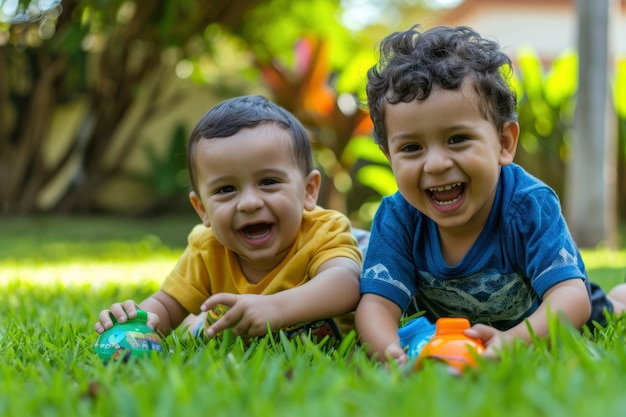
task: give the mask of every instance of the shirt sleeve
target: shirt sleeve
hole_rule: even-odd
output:
[[[510,236],[513,236],[515,248],[513,252],[517,258],[517,264],[523,267],[522,273],[529,278],[533,288],[540,297],[551,287],[565,280],[576,278],[587,280],[584,266],[577,247],[569,231],[562,213],[558,198],[552,190],[545,186],[530,189],[514,207],[515,211],[512,216]]]
[[[211,295],[212,291],[210,287],[210,273],[203,258],[203,254],[207,253],[206,242],[202,242],[206,232],[203,225],[199,225],[194,228],[189,235],[188,240],[188,244],[184,251],[162,285],[161,289],[180,303],[185,309],[194,314],[200,313],[200,305]]]
[[[417,273],[413,257],[413,245],[416,232],[416,211],[397,193],[392,196],[383,198],[374,218],[368,247],[361,276],[361,294],[376,294],[395,302],[403,311],[416,291],[416,283]]]
[[[348,218],[341,213],[332,210],[317,208],[313,213],[305,216],[302,236],[295,256],[302,259],[308,259],[308,269],[311,277],[316,275],[320,266],[328,260],[339,257],[344,257],[352,259],[360,266],[362,265],[362,254],[355,237],[351,230],[351,224]]]

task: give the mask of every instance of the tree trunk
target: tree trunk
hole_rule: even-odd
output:
[[[0,46],[0,214],[31,214],[39,210],[38,199],[45,185],[67,168],[75,169],[54,210],[62,212],[89,212],[95,209],[95,199],[104,183],[119,172],[126,158],[141,136],[141,127],[147,118],[155,116],[159,110],[154,106],[147,108],[144,119],[132,130],[114,156],[115,163],[105,164],[105,158],[113,149],[111,139],[125,120],[130,108],[136,103],[139,90],[149,88],[153,103],[162,91],[159,80],[168,68],[172,74],[171,63],[164,63],[162,52],[168,48],[177,48],[182,54],[191,43],[190,51],[208,47],[202,35],[207,26],[215,22],[226,29],[244,24],[247,11],[260,4],[261,0],[182,2],[176,0],[139,2],[97,2],[90,0],[69,0],[30,19],[9,22],[9,40]],[[52,116],[56,106],[73,100],[86,101],[86,115],[79,129],[72,134],[71,143],[53,166],[46,166],[42,153],[42,144],[49,131]],[[44,39],[39,38],[39,24],[48,18],[56,22],[54,36]],[[91,19],[81,20],[84,10],[89,10]],[[20,2],[22,6],[37,2]]]
[[[574,238],[580,247],[594,247],[602,242],[612,248],[617,247],[616,166],[616,114],[611,102],[610,87],[610,65],[611,16],[615,16],[616,2],[612,0],[599,1],[595,0],[577,0],[578,16],[579,78],[578,98],[573,137],[573,152],[567,173],[566,198],[566,215],[570,229]]]

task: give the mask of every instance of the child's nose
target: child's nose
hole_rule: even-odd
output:
[[[445,150],[441,148],[430,148],[427,152],[425,159],[424,170],[429,173],[434,174],[440,173],[450,168],[453,164],[451,159]]]
[[[250,188],[245,189],[241,190],[239,199],[237,207],[239,211],[252,211],[257,209],[263,206],[263,200],[260,196],[257,190]]]

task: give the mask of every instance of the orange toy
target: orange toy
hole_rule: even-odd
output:
[[[431,359],[438,360],[447,364],[454,373],[463,373],[468,366],[476,366],[476,361],[475,354],[481,354],[485,351],[485,346],[480,340],[471,338],[465,335],[463,331],[470,327],[469,321],[464,318],[439,318],[436,323],[436,330],[435,335],[431,341],[425,346],[419,355],[416,364],[416,369],[420,368],[425,359]]]

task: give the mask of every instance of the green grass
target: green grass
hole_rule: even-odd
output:
[[[141,299],[156,290],[184,247],[186,235],[196,218],[158,219],[90,219],[47,218],[39,219],[0,219],[0,416],[314,416],[458,416],[563,416],[622,415],[626,407],[623,384],[626,373],[626,319],[616,319],[605,329],[581,334],[555,322],[551,326],[551,339],[528,346],[515,345],[503,353],[502,361],[481,363],[480,367],[459,378],[433,363],[417,373],[392,367],[387,369],[369,360],[360,348],[350,341],[337,348],[265,337],[245,347],[238,338],[234,343],[211,341],[203,345],[178,332],[164,340],[168,353],[126,364],[114,362],[104,365],[91,349],[97,336],[92,327],[99,311],[114,302],[127,298]],[[591,278],[607,288],[625,279],[626,252],[584,251]]]

